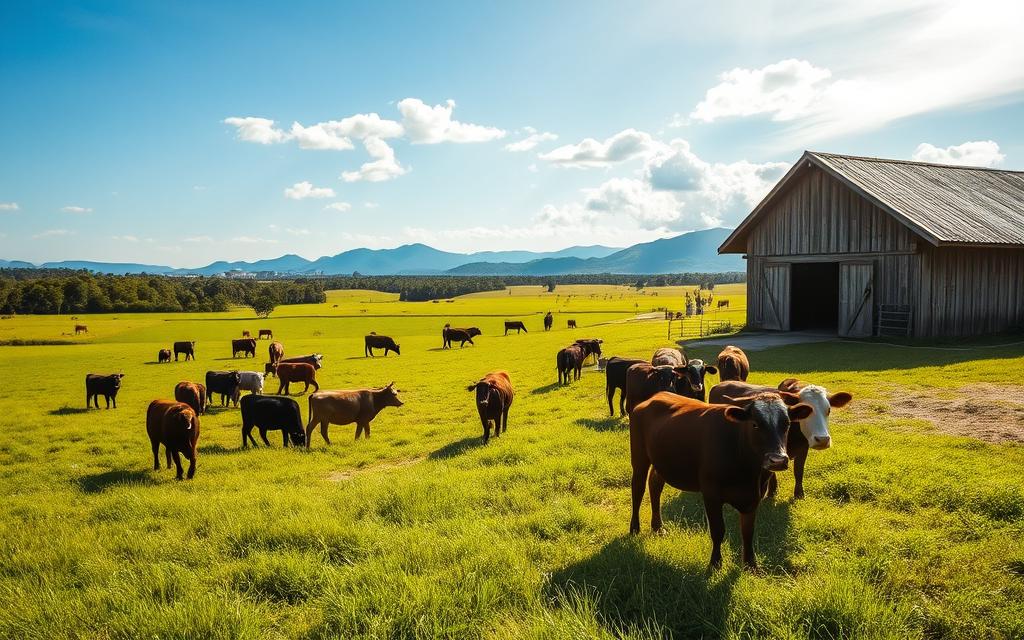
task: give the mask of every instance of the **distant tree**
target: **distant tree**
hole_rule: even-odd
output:
[[[643,279],[638,279],[634,285],[634,288],[639,291],[643,289],[646,283]]]
[[[258,317],[265,318],[269,317],[276,307],[277,304],[275,299],[268,293],[264,293],[255,299],[250,305]]]
[[[549,279],[546,284],[547,290],[550,294],[550,292],[554,292],[557,284],[554,279]]]

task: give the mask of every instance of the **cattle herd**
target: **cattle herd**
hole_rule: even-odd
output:
[[[831,409],[846,406],[853,398],[848,392],[829,393],[825,388],[789,377],[773,387],[746,383],[751,367],[745,352],[734,346],[724,347],[713,366],[699,359],[687,359],[681,349],[658,348],[649,359],[602,357],[602,339],[582,338],[556,352],[558,386],[579,380],[586,359],[597,357],[606,377],[606,397],[610,414],[615,416],[614,395],[619,392],[619,415],[629,417],[632,506],[630,533],[640,532],[639,510],[645,491],[649,489],[653,531],[662,529],[660,499],[664,484],[702,494],[712,542],[711,567],[719,567],[725,530],[722,508],[727,503],[739,511],[744,566],[756,568],[753,540],[756,514],[760,502],[777,494],[777,475],[794,463],[795,499],[804,497],[803,480],[808,451],[832,446],[828,423]],[[403,406],[394,382],[378,388],[321,391],[315,377],[324,357],[319,353],[285,359],[283,346],[265,329],[258,334],[271,340],[265,371],[207,371],[204,383],[181,381],[174,389],[174,400],[153,399],[147,410],[146,427],[152,448],[154,469],[160,470],[159,446],[164,445],[168,469],[174,461],[178,479],[194,477],[201,417],[219,395],[220,406],[241,408],[243,448],[258,445],[251,432],[256,428],[264,444],[269,445],[267,431],[281,430],[282,444],[309,447],[316,426],[329,445],[328,426],[356,424],[355,438],[370,437],[370,423],[383,408]],[[515,392],[507,371],[493,371],[466,388],[474,394],[485,442],[505,432]],[[100,394],[114,407],[124,373],[86,376],[87,406],[99,407]],[[478,327],[454,328],[446,324],[442,331],[443,350],[481,335]],[[400,346],[390,337],[371,333],[364,338],[364,356],[371,357],[375,348],[400,355]],[[296,381],[314,389],[308,397],[308,419],[304,427],[298,402],[287,395]],[[232,339],[232,354],[256,357],[256,338]],[[195,341],[173,342],[174,358],[195,359]],[[267,375],[278,376],[277,396],[263,395]],[[527,331],[522,321],[505,321],[505,335],[511,329]],[[172,349],[161,349],[157,362],[171,362]],[[705,377],[718,374],[720,382],[706,391]],[[551,313],[544,316],[544,329],[551,329]],[[179,458],[190,461],[186,474]]]

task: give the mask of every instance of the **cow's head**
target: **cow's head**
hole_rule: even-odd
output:
[[[322,354],[312,354],[313,360],[314,360],[313,364],[315,369],[318,369],[322,368],[322,361],[324,357]]]
[[[799,426],[811,449],[828,449],[831,445],[831,438],[829,428],[829,416],[832,408],[839,408],[845,406],[852,401],[852,394],[845,392],[838,392],[830,395],[825,388],[817,385],[806,385],[796,391],[801,402],[811,406],[815,411],[806,419],[799,421]],[[788,380],[779,385],[784,385],[794,390],[796,385],[791,384],[787,385]]]
[[[401,407],[404,403],[398,398],[398,390],[394,388],[394,381],[393,381],[381,389],[381,395],[383,399],[383,406]]]
[[[192,431],[196,416],[192,408],[187,405],[179,404],[171,409],[167,415],[167,419],[170,423],[177,433],[189,433]]]
[[[392,341],[392,347],[396,354],[400,356],[400,345]]]
[[[785,448],[791,423],[804,420],[814,411],[810,405],[801,403],[798,396],[785,392],[777,393],[763,393],[748,397],[735,399],[742,406],[730,406],[725,409],[725,418],[733,422],[751,424],[753,428],[748,431],[749,442],[757,455],[761,458],[762,469],[769,471],[782,471],[788,468],[789,457]]]
[[[654,382],[658,391],[664,391],[675,392],[677,384],[680,376],[671,365],[652,366],[647,378]]]
[[[467,332],[470,337],[474,337],[482,335],[482,333],[480,329],[476,327],[471,327],[467,329]]]
[[[591,354],[595,354],[599,357],[602,355],[601,344],[604,341],[600,339],[580,339],[574,343],[584,348],[584,356]]]
[[[121,385],[121,379],[126,375],[123,373],[111,374],[110,378],[114,389],[119,389]]]
[[[492,400],[498,403],[498,393],[497,388],[493,382],[483,379],[468,386],[467,391],[476,391],[476,402],[479,407],[488,407]]]
[[[704,380],[706,374],[716,375],[718,371],[715,366],[705,364],[703,360],[697,359],[690,359],[685,366],[673,368],[678,375],[678,381],[676,385],[676,392],[683,396],[704,401],[706,397]]]

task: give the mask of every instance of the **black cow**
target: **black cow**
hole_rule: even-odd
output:
[[[614,417],[613,401],[616,389],[620,392],[620,398],[619,402],[620,410],[620,416],[625,416],[626,378],[627,371],[632,365],[647,362],[644,360],[615,357],[611,357],[605,364],[606,380],[606,392],[610,413]]]
[[[321,354],[310,354],[308,355],[291,357],[289,358],[283,358],[277,361],[279,363],[304,363],[313,365],[314,368],[318,370],[322,368],[322,360],[324,356]]]
[[[242,352],[245,357],[256,357],[256,351],[257,343],[255,339],[251,338],[244,338],[240,339],[232,339],[232,357],[236,357],[237,353]]]
[[[453,341],[460,341],[460,349],[467,342],[476,345],[471,338],[482,335],[481,331],[478,327],[460,328],[453,328],[446,324],[442,331],[443,343],[442,349],[450,349]]]
[[[373,357],[373,349],[385,349],[385,358],[390,351],[394,351],[397,355],[400,355],[400,349],[398,344],[390,337],[372,333],[364,337],[364,356]]]
[[[504,324],[505,330],[503,335],[507,335],[510,330],[516,330],[517,334],[521,332],[528,332],[523,322],[521,321],[505,321]]]
[[[590,354],[601,355],[601,340],[595,339],[577,340],[574,344],[559,351],[556,357],[556,365],[558,373],[559,384],[569,384],[571,380],[580,380],[583,363]]]
[[[251,432],[254,427],[259,429],[260,437],[266,445],[270,445],[265,433],[271,430],[282,430],[283,446],[288,447],[290,436],[292,445],[301,446],[305,445],[305,433],[298,403],[292,398],[258,395],[247,395],[241,399],[242,433],[242,448],[248,447],[248,441],[257,446]]]
[[[548,312],[544,317],[543,322],[544,330],[547,331],[551,330],[553,323],[553,316],[551,312]]]
[[[111,402],[116,409],[116,397],[121,385],[121,380],[125,374],[121,373],[107,375],[91,374],[86,375],[87,409],[90,405],[90,401],[94,402],[95,408],[99,409],[98,396],[102,395],[105,397],[107,409],[111,408]]]
[[[240,373],[237,371],[208,371],[205,378],[206,382],[208,401],[212,401],[214,393],[221,393],[221,406],[228,406],[232,400],[237,407],[239,397]]]
[[[179,354],[184,354],[186,361],[190,359],[194,360],[195,358],[194,351],[195,341],[177,341],[173,343],[174,357],[175,361],[178,361]]]

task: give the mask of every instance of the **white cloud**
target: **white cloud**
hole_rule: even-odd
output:
[[[511,152],[525,152],[533,149],[543,142],[557,140],[558,136],[550,132],[537,132],[529,127],[525,129],[529,135],[518,141],[509,143],[504,146],[505,150]]]
[[[371,182],[381,182],[390,180],[407,173],[408,169],[401,166],[395,158],[394,150],[381,138],[370,136],[363,140],[364,146],[368,154],[375,159],[362,165],[357,171],[346,171],[341,174],[341,178],[346,182],[366,181]]]
[[[0,202],[0,211],[18,211],[20,207],[19,207],[18,203],[14,202]]]
[[[363,206],[368,209],[375,209],[379,207],[379,203],[371,201],[366,201],[368,202],[364,202]]]
[[[112,240],[122,242],[133,242],[131,243],[139,242],[139,238],[135,236],[131,235],[115,235],[110,237]]]
[[[324,210],[331,210],[341,212],[346,212],[352,209],[352,205],[347,202],[334,202],[324,207]]]
[[[75,206],[71,205],[60,208],[63,213],[81,214],[93,212],[93,209],[88,207]]]
[[[662,146],[647,133],[630,128],[622,131],[602,141],[591,138],[587,138],[578,143],[561,146],[549,152],[537,155],[540,159],[558,165],[568,167],[603,167],[648,155]]]
[[[402,116],[402,122],[409,140],[414,144],[434,144],[444,142],[462,143],[485,142],[504,137],[506,132],[498,128],[461,122],[451,119],[455,104],[454,100],[447,100],[444,105],[429,106],[418,98],[405,98],[398,103],[398,108]]]
[[[51,229],[43,231],[32,236],[35,239],[40,239],[54,237],[60,237],[74,235],[74,232],[66,229]]]
[[[311,233],[309,229],[305,228],[293,228],[287,227],[283,230],[287,233],[294,236],[307,236]]]
[[[1005,158],[996,142],[989,140],[985,141],[970,141],[957,145],[940,148],[927,143],[920,144],[913,153],[912,159],[916,161],[945,164],[974,166],[981,167],[994,167],[1000,164]]]
[[[776,121],[787,121],[811,113],[830,86],[831,70],[816,67],[806,60],[788,59],[757,69],[736,68],[721,74],[719,84],[707,90],[704,98],[690,114],[690,118],[707,122],[729,117],[768,114]]]
[[[200,244],[210,243],[214,240],[209,236],[204,235],[202,236],[197,236],[185,238],[184,242]]]
[[[275,239],[267,239],[250,236],[240,236],[231,238],[231,242],[243,244],[276,244],[279,242]]]
[[[682,214],[682,205],[672,193],[653,190],[648,182],[638,179],[614,178],[607,181],[595,189],[586,190],[585,206],[586,210],[628,216],[638,223],[641,227],[649,229],[660,228],[674,222],[678,222]]]
[[[223,122],[237,128],[237,136],[239,140],[261,144],[271,144],[283,142],[289,139],[288,133],[274,127],[274,120],[257,117],[228,117]]]
[[[299,200],[310,198],[326,198],[335,197],[335,191],[328,187],[316,187],[311,183],[307,181],[303,181],[294,184],[293,186],[284,189],[284,196],[290,199]]]

